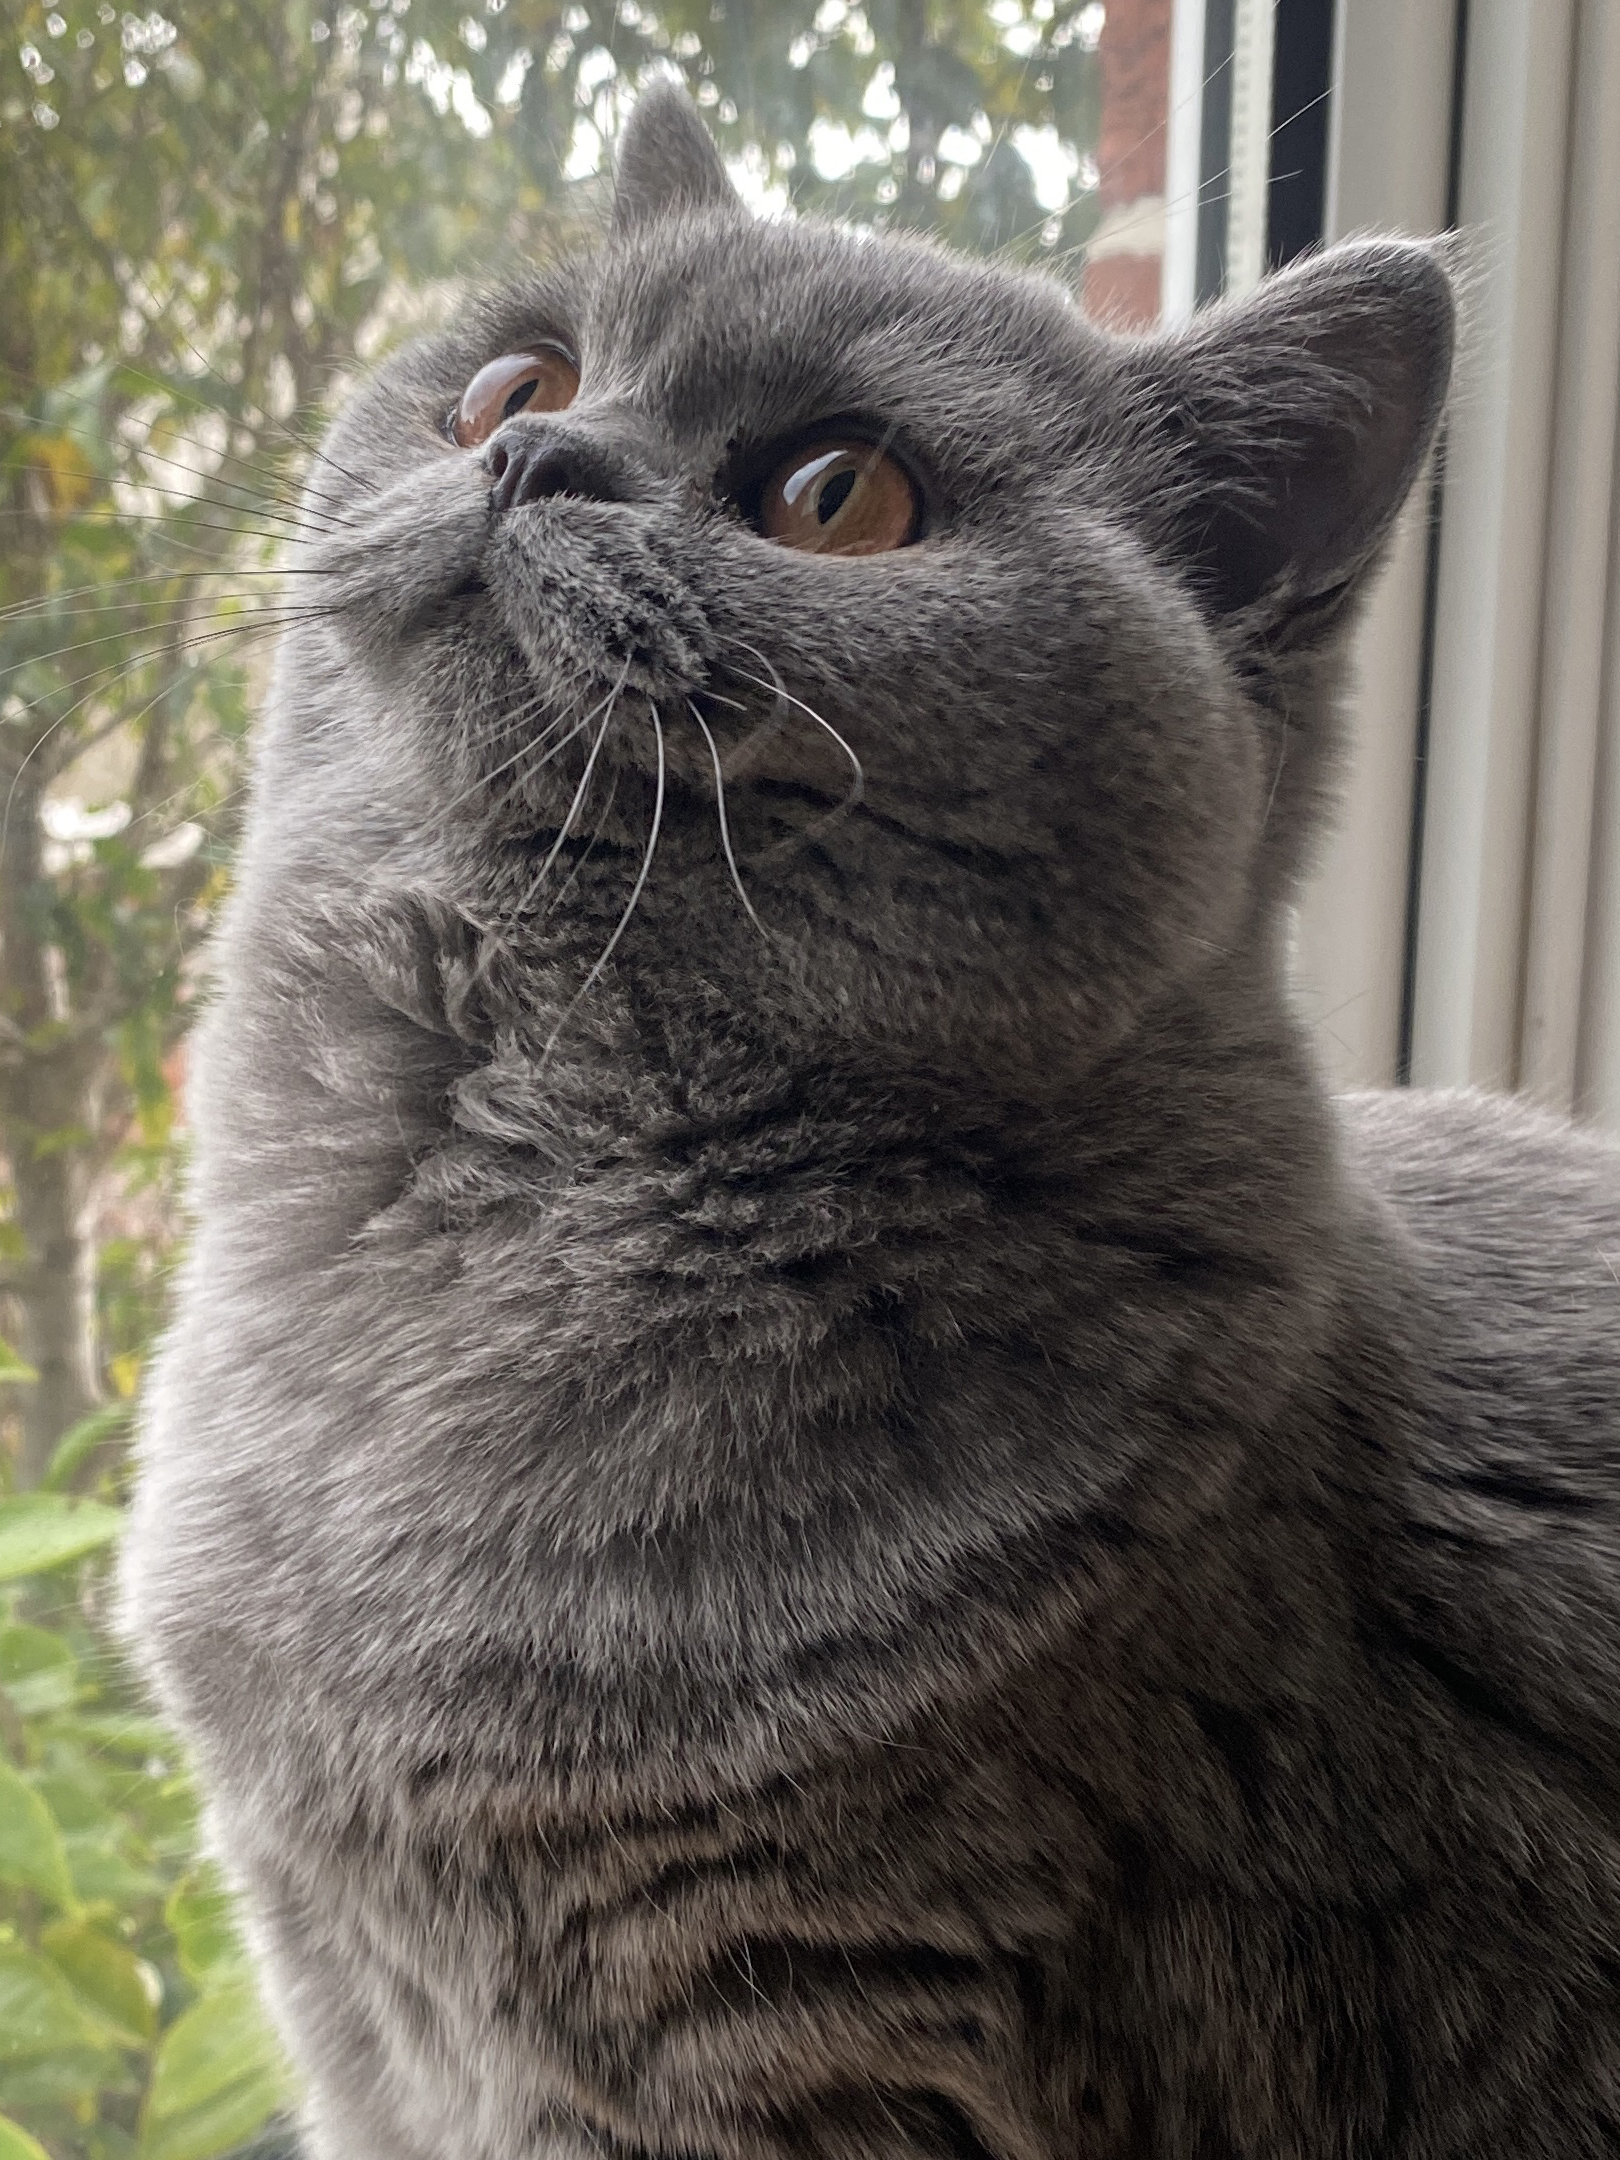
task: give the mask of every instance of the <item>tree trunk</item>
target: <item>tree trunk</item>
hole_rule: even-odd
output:
[[[40,783],[27,765],[0,774],[9,804],[4,855],[0,859],[0,984],[3,988],[3,1040],[0,1044],[0,1104],[24,1256],[13,1286],[22,1317],[20,1349],[39,1375],[24,1387],[23,1445],[16,1480],[24,1489],[38,1482],[60,1437],[97,1403],[94,1288],[95,1253],[84,1221],[86,1138],[96,1130],[94,1075],[101,1051],[74,1033],[53,989],[48,907],[50,895],[41,852]]]
[[[42,1155],[28,1153],[21,1123],[7,1120],[18,1153],[12,1167],[17,1222],[26,1246],[26,1267],[17,1289],[23,1320],[21,1350],[39,1377],[24,1389],[22,1447],[16,1480],[23,1489],[38,1484],[61,1437],[97,1404],[95,1325],[95,1251],[84,1225],[84,1197],[77,1150],[57,1149]],[[74,1117],[76,1105],[56,1102],[50,1112],[66,1122]]]

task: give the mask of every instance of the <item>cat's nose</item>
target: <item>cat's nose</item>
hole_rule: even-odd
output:
[[[495,512],[505,512],[552,496],[570,496],[604,502],[646,501],[656,486],[656,476],[624,445],[576,430],[518,419],[505,424],[489,439],[482,459],[491,479],[490,503]]]

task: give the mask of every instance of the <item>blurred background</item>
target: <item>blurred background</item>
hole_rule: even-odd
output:
[[[120,1526],[129,1418],[181,1225],[184,1039],[210,925],[227,890],[250,720],[278,624],[299,601],[274,575],[313,442],[352,372],[449,307],[455,287],[601,226],[614,133],[649,70],[686,77],[748,198],[762,211],[921,227],[1069,280],[1093,315],[1131,332],[1172,324],[1325,239],[1372,227],[1466,234],[1468,349],[1439,469],[1414,506],[1360,640],[1346,811],[1297,923],[1298,988],[1335,1081],[1510,1086],[1620,1128],[1620,571],[1615,488],[1620,366],[1620,0],[790,0],[208,0],[139,12],[102,0],[0,0],[0,1637],[0,2160],[192,2160],[289,2151],[287,2086],[200,1838],[185,1765],[106,1647],[107,1556]]]

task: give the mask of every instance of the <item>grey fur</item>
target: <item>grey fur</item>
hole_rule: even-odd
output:
[[[1173,337],[1104,338],[1051,282],[902,240],[743,220],[688,107],[661,91],[631,123],[629,211],[601,252],[522,279],[380,372],[334,429],[344,525],[303,552],[333,613],[287,637],[267,717],[242,871],[195,1067],[197,1236],[148,1404],[126,1609],[163,1702],[192,1738],[324,2160],[564,2160],[604,2152],[727,2160],[1576,2160],[1620,2147],[1616,1156],[1593,1139],[1483,1097],[1325,1099],[1283,984],[1283,921],[1333,784],[1343,636],[1435,426],[1451,358],[1446,278],[1421,248],[1373,242],[1331,252]],[[883,559],[827,562],[763,544],[716,493],[771,441],[832,413],[893,430],[933,491],[930,537]],[[598,491],[492,516],[482,459],[446,445],[440,418],[481,362],[539,333],[578,348],[585,387],[566,415],[507,423],[576,450]],[[723,836],[703,720],[728,768]]]
[[[621,145],[615,174],[614,227],[621,235],[664,220],[673,212],[714,211],[741,218],[742,208],[733,191],[717,148],[700,125],[695,125],[693,111],[683,91],[673,82],[656,82],[639,99],[634,127],[627,130]]]

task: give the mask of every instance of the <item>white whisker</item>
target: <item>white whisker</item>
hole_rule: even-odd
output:
[[[24,774],[31,763],[73,718],[101,694],[111,697],[138,664],[161,656],[170,648],[157,646],[134,656],[132,661],[105,683],[99,670],[80,677],[64,687],[70,690],[89,680],[94,685],[43,729],[16,765],[0,816],[0,863],[5,859],[11,815]],[[181,648],[189,652],[193,645],[218,642],[226,638],[241,638],[252,644],[279,633],[283,619],[274,617],[265,622],[256,617],[240,626],[195,636]],[[184,665],[132,719],[143,717],[188,672]],[[34,710],[47,701],[38,699],[27,710]]]
[[[136,653],[118,667],[117,673],[126,673],[134,664],[167,652],[172,641],[184,646],[203,644],[260,625],[280,625],[324,618],[338,612],[329,606],[291,601],[271,602],[248,615],[239,623],[221,625],[214,629],[179,627],[175,637]],[[145,626],[133,632],[126,626],[96,637],[81,639],[21,658],[0,668],[0,680],[100,647],[117,644],[134,635],[147,635]],[[99,679],[109,671],[99,665],[58,687],[69,690]],[[173,622],[166,626],[153,624],[150,631],[155,636],[161,628],[176,630]],[[29,710],[47,701],[43,697],[32,700]]]
[[[549,901],[545,902],[545,914],[548,918],[561,908],[580,876],[598,842],[602,839],[617,796],[620,774],[615,770],[610,784],[608,796],[597,821],[596,831],[573,865],[568,876]]]
[[[617,699],[629,671],[627,662],[619,680],[605,702],[607,711],[591,747],[581,778],[552,847],[545,858],[538,874],[530,889],[530,897],[540,889],[568,839],[573,822],[585,800],[598,758],[613,718]],[[584,720],[539,762],[542,766],[587,726],[593,713]]]
[[[692,698],[687,698],[686,703],[707,744],[714,771],[718,825],[724,853],[732,881],[742,905],[761,936],[771,941],[772,935],[760,918],[751,902],[740,875],[729,830],[722,765],[717,744],[710,728]]]
[[[649,876],[660,834],[664,801],[666,769],[665,738],[656,706],[649,705],[649,714],[655,733],[657,753],[656,791],[650,831],[642,862],[626,906],[600,955],[561,1017],[542,1051],[540,1063],[544,1064],[571,1017],[599,979],[635,911]]]
[[[583,772],[553,844],[537,872],[510,913],[509,922],[514,928],[544,885],[569,836],[574,821],[585,800],[601,749],[613,720],[617,701],[628,674],[628,661],[608,695],[522,776],[521,785],[586,729],[594,718],[606,708],[602,723],[591,746]],[[479,970],[500,951],[503,940],[497,932],[479,961]]]
[[[850,762],[854,776],[851,792],[842,807],[847,810],[856,806],[864,799],[864,770],[858,755],[840,732],[817,711],[785,688],[769,658],[750,645],[743,644],[742,648],[754,655],[768,671],[773,681],[767,682],[740,669],[736,671],[741,678],[762,689],[772,690],[776,696],[802,712],[826,732],[838,745]]]

